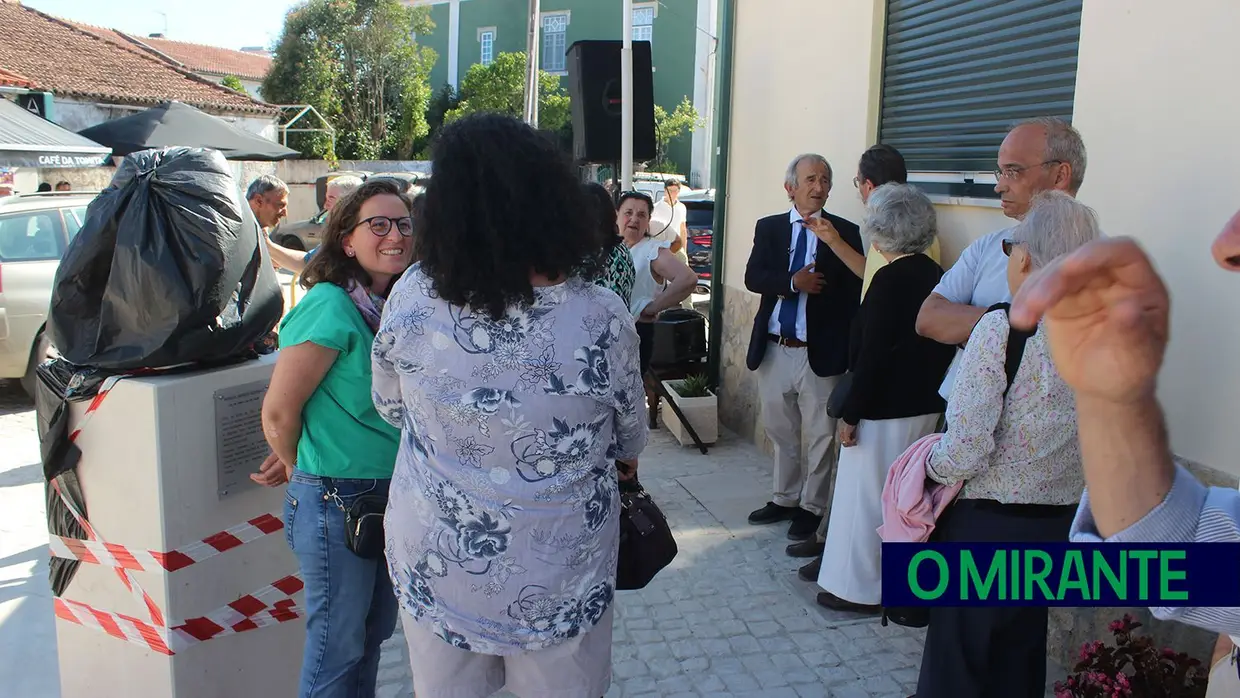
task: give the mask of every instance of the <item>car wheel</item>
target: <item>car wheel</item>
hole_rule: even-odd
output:
[[[700,295],[710,295],[711,290],[709,285],[698,284],[695,290],[695,294]]]
[[[301,239],[295,236],[290,235],[285,237],[278,243],[283,247],[298,251],[305,251],[305,246]]]
[[[31,398],[35,398],[38,379],[36,372],[37,366],[47,359],[54,358],[58,355],[45,332],[41,331],[37,336],[33,345],[27,371],[20,380],[21,387]]]

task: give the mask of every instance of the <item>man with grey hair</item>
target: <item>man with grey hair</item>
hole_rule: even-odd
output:
[[[326,188],[324,206],[324,212],[330,212],[336,202],[352,193],[362,186],[363,180],[355,175],[342,175],[329,180]]]
[[[252,181],[247,189],[246,198],[256,219],[263,230],[267,233],[278,224],[281,219],[287,215],[288,198],[289,190],[287,185],[281,180],[273,175],[264,174]]]
[[[324,209],[310,222],[325,226],[327,216],[337,202],[357,190],[363,183],[362,179],[354,175],[344,175],[329,180],[325,194]],[[318,247],[305,251],[290,249],[276,244],[269,236],[267,241],[270,255],[277,266],[294,274],[300,274],[317,251]]]
[[[745,271],[745,287],[761,296],[747,356],[747,367],[757,373],[764,426],[775,447],[773,500],[749,515],[750,524],[761,525],[791,520],[788,538],[803,541],[815,533],[828,506],[828,495],[834,462],[835,421],[827,414],[827,401],[848,364],[849,328],[858,308],[863,265],[862,244],[858,225],[823,210],[833,182],[830,165],[821,155],[805,154],[793,159],[785,176],[785,190],[793,205],[790,210],[757,221],[753,248]],[[802,440],[806,441],[806,458],[802,458]]]
[[[1074,197],[1085,179],[1086,151],[1080,134],[1064,120],[1052,117],[1041,117],[1021,122],[1010,130],[999,148],[995,191],[999,194],[1005,215],[1018,221],[1023,218],[1034,195],[1046,191],[1060,191]],[[987,308],[1010,299],[1007,283],[1007,261],[1001,242],[1010,235],[1012,228],[1006,228],[978,239],[966,248],[922,306],[917,323],[917,333],[945,344],[963,345]],[[943,385],[942,396],[949,396],[959,361],[959,355]]]

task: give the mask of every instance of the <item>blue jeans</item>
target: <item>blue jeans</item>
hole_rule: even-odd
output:
[[[364,560],[350,551],[345,544],[344,513],[320,478],[296,469],[287,489],[284,511],[287,542],[296,556],[305,587],[307,630],[298,694],[299,698],[374,698],[381,644],[393,634],[399,614],[385,559]],[[359,494],[388,494],[390,479],[335,479],[331,481],[346,509]]]

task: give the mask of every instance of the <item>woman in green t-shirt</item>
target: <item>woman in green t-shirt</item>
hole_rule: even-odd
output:
[[[376,178],[336,204],[327,222],[323,243],[301,278],[307,294],[285,317],[280,328],[280,353],[262,409],[263,428],[275,457],[255,479],[271,486],[289,481],[284,512],[287,540],[298,560],[306,595],[307,633],[298,695],[302,698],[374,697],[381,643],[394,632],[398,609],[383,555],[368,559],[354,553],[346,542],[345,512],[364,494],[386,499],[401,432],[378,416],[371,398],[371,346],[389,288],[411,263],[413,225],[410,205],[392,180]]]

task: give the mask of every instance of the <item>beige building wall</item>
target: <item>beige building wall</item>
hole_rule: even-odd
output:
[[[1234,402],[1240,380],[1240,279],[1219,270],[1209,258],[1209,242],[1240,204],[1240,54],[1234,31],[1240,26],[1240,1],[1216,0],[1170,3],[1160,0],[1084,0],[1074,122],[1085,138],[1090,162],[1080,199],[1096,208],[1108,234],[1137,236],[1151,251],[1173,294],[1173,337],[1160,387],[1176,452],[1192,461],[1240,476]],[[729,167],[721,412],[726,424],[763,442],[754,378],[743,363],[758,297],[744,289],[743,277],[756,219],[789,207],[781,182],[788,162],[800,152],[821,152],[833,165],[836,179],[826,208],[859,223],[863,206],[851,182],[859,154],[877,139],[884,0],[836,0],[810,3],[797,0],[767,0],[761,3],[738,2]],[[981,235],[1011,224],[997,208],[974,202],[937,205],[946,263],[953,262],[963,247]],[[804,42],[787,40],[793,27],[814,27],[821,47],[807,51]]]
[[[1240,277],[1220,270],[1209,256],[1209,244],[1240,203],[1240,3],[1233,0],[1196,0],[1176,3],[1163,0],[1125,0],[1121,10],[1106,0],[1085,0],[1074,117],[1086,140],[1090,160],[1081,198],[1096,208],[1108,234],[1135,236],[1149,249],[1172,294],[1172,339],[1159,388],[1176,454],[1235,476],[1240,474],[1240,360]]]
[[[744,271],[752,244],[756,219],[791,207],[782,185],[788,163],[801,152],[818,152],[831,162],[834,172],[833,188],[825,207],[832,212],[859,223],[863,208],[852,182],[859,156],[877,137],[885,3],[881,0],[832,0],[828,2],[806,2],[799,0],[738,1],[737,6],[726,233],[724,330],[721,351],[721,416],[726,424],[766,446],[759,413],[755,376],[745,368],[745,355],[759,298],[744,288]],[[952,262],[970,241],[1010,223],[996,207],[954,204],[938,206],[945,262]],[[792,39],[796,27],[813,27],[818,46]]]
[[[1240,75],[1240,3],[1235,0],[1123,0],[1084,0],[1074,121],[1086,141],[1089,161],[1081,199],[1097,210],[1107,234],[1135,236],[1149,249],[1171,290],[1173,309],[1172,339],[1160,386],[1176,454],[1219,472],[1196,471],[1210,481],[1235,486],[1239,474],[1240,326],[1240,277],[1219,270],[1209,257],[1209,243],[1240,204]],[[830,159],[836,173],[828,210],[860,223],[861,203],[851,183],[858,156],[877,136],[884,0],[737,2],[735,58],[727,192],[725,299],[721,353],[720,416],[725,423],[769,448],[761,427],[755,376],[745,368],[745,355],[759,299],[743,287],[756,218],[789,208],[781,185],[787,163],[798,153],[815,150]],[[1158,641],[1208,661],[1214,636],[1182,625],[1152,620],[1144,609],[1056,609],[1051,613],[1050,656],[1068,667],[1081,643],[1109,636],[1105,625],[1126,611],[1134,612]],[[1012,223],[997,209],[979,201],[940,203],[937,210],[947,264],[973,239]],[[817,47],[796,37],[813,35]]]

